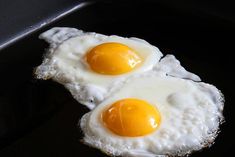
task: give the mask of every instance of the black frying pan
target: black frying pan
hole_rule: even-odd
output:
[[[42,29],[38,30],[8,47],[0,51],[0,139],[0,157],[22,156],[27,157],[42,157],[40,156],[57,157],[78,156],[84,154],[83,156],[106,156],[99,151],[84,145],[79,141],[82,137],[82,133],[77,125],[78,121],[84,113],[88,112],[88,109],[75,101],[64,87],[51,81],[45,81],[35,80],[32,74],[33,68],[41,63],[43,54],[48,45],[42,41],[38,39],[38,35],[42,32],[55,26],[64,26],[80,28],[86,31],[92,31],[109,35],[114,34],[131,37],[132,36],[142,38],[159,47],[164,54],[170,53],[175,55],[182,63],[185,68],[199,75],[203,81],[216,85],[224,93],[226,101],[224,113],[226,122],[221,127],[221,132],[217,138],[214,145],[210,148],[193,154],[192,157],[206,157],[211,156],[216,157],[227,156],[232,150],[232,140],[234,137],[234,118],[232,114],[235,109],[232,103],[233,93],[233,82],[232,75],[234,71],[232,63],[234,48],[232,48],[234,41],[231,37],[234,37],[235,23],[227,18],[206,12],[201,11],[201,9],[176,7],[170,3],[162,3],[155,1],[138,2],[128,1],[121,3],[117,1],[111,3],[107,1],[94,3],[84,7]]]

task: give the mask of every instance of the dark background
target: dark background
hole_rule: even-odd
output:
[[[42,32],[54,26],[61,26],[76,27],[84,30],[97,32],[109,35],[114,34],[130,37],[133,36],[145,39],[160,48],[164,54],[172,53],[179,59],[185,68],[197,74],[202,78],[203,82],[207,82],[215,85],[224,93],[226,102],[224,112],[226,122],[221,127],[221,132],[212,147],[193,154],[192,157],[217,157],[228,156],[232,151],[232,145],[234,137],[234,106],[231,101],[234,97],[233,86],[233,77],[234,67],[232,63],[234,51],[234,47],[235,23],[231,4],[224,2],[215,2],[184,1],[180,0],[176,2],[168,0],[164,1],[100,1],[96,3],[92,3],[55,22],[53,19],[62,12],[71,9],[75,5],[79,4],[79,1],[68,1],[60,0],[56,2],[54,1],[32,1],[27,3],[27,1],[19,1],[15,3],[0,0],[2,16],[0,20],[0,40],[2,44],[5,43],[16,36],[31,31],[27,26],[31,24],[33,29],[39,28],[38,26],[46,20],[54,22],[30,34],[7,47],[0,52],[0,149],[0,157],[7,157],[22,156],[29,157],[46,156],[51,157],[80,156],[106,156],[99,151],[86,146],[81,143],[82,133],[77,125],[79,119],[89,110],[77,103],[65,89],[60,85],[51,81],[45,81],[35,80],[32,74],[33,68],[41,63],[42,56],[47,44],[38,39],[38,35]],[[38,20],[32,17],[41,16]],[[20,20],[23,16],[24,21]]]

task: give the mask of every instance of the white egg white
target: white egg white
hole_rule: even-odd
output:
[[[123,87],[117,91],[110,97],[105,100],[93,110],[82,117],[80,124],[84,134],[84,142],[89,145],[97,148],[110,155],[151,157],[156,156],[180,156],[188,154],[193,151],[199,150],[206,146],[209,146],[215,139],[220,124],[223,119],[222,111],[223,109],[223,97],[220,91],[214,86],[204,83],[200,83],[188,80],[166,76],[161,76],[156,73],[149,72],[151,73],[144,73],[140,75],[136,75],[128,79]],[[102,112],[115,102],[125,98],[135,98],[144,100],[157,107],[160,112],[162,120],[159,128],[152,133],[145,136],[137,137],[128,137],[118,136],[105,127],[100,117]]]
[[[142,73],[148,71],[158,72],[159,74],[168,75],[200,81],[200,78],[194,74],[188,72],[182,67],[177,59],[172,55],[168,55],[161,60],[162,54],[157,47],[151,45],[144,40],[132,37],[133,38],[126,38],[113,35],[109,36],[95,33],[87,33],[77,29],[73,28],[59,27],[55,27],[41,34],[39,38],[43,39],[49,43],[50,47],[44,57],[43,63],[37,67],[35,73],[37,78],[42,79],[52,79],[64,85],[71,93],[76,100],[82,104],[86,105],[88,108],[92,109],[110,95],[120,88],[126,79],[134,74]],[[122,43],[134,49],[144,61],[141,66],[128,73],[120,75],[103,75],[93,72],[86,63],[84,56],[89,50],[98,45],[106,42],[117,42]]]
[[[87,33],[74,28],[56,27],[41,34],[39,38],[48,42],[50,46],[47,52],[44,56],[43,63],[35,69],[36,78],[43,79],[52,79],[64,85],[71,93],[76,100],[82,104],[93,110],[82,117],[80,125],[85,135],[84,142],[105,152],[111,155],[133,156],[146,157],[181,156],[209,145],[214,141],[220,123],[223,119],[222,113],[223,107],[223,97],[220,91],[216,87],[202,82],[198,76],[185,70],[177,59],[172,55],[166,55],[164,58],[158,48],[141,39],[133,37],[129,38],[120,37],[115,35],[108,36],[96,33]],[[142,99],[156,106],[160,111],[162,120],[159,128],[154,132],[148,135],[134,138],[124,137],[119,136],[113,133],[104,126],[100,119],[100,114],[113,103],[124,98],[133,98]],[[92,71],[87,64],[84,57],[89,50],[98,45],[107,42],[117,42],[125,44],[135,50],[144,61],[141,66],[126,74],[112,76],[99,74]]]

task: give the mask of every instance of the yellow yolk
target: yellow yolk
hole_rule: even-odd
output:
[[[132,98],[128,98],[128,99],[119,100],[113,104],[106,110],[101,114],[101,118],[105,126],[114,133],[121,136],[134,137],[146,135],[156,130],[160,123],[161,119],[160,114],[156,107],[152,105],[145,101],[137,99]]]
[[[92,49],[86,54],[86,58],[87,62],[92,70],[96,72],[101,74],[112,75],[116,75],[126,73],[134,69],[141,61],[140,57],[138,56],[134,50],[124,44],[111,42],[109,43],[104,43],[97,46]]]

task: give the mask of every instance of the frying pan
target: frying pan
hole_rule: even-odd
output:
[[[226,122],[221,127],[221,131],[212,147],[192,154],[192,157],[212,156],[217,157],[225,156],[232,152],[232,139],[234,139],[234,119],[233,112],[235,109],[231,99],[234,98],[232,73],[234,72],[232,61],[232,52],[234,54],[233,41],[235,26],[234,22],[230,16],[220,16],[214,12],[205,12],[194,7],[176,6],[168,1],[163,2],[159,1],[111,1],[97,1],[84,6],[78,9],[74,9],[72,13],[57,20],[50,20],[47,25],[41,27],[37,27],[17,40],[9,46],[0,51],[0,82],[1,86],[0,91],[0,157],[7,157],[17,156],[32,157],[51,156],[62,157],[69,156],[73,157],[81,155],[86,156],[107,156],[98,150],[89,147],[82,144],[80,140],[83,136],[78,124],[79,119],[89,110],[74,100],[67,90],[62,86],[52,81],[44,81],[33,79],[33,68],[41,63],[43,54],[48,46],[45,42],[38,39],[38,35],[44,31],[56,26],[63,26],[79,28],[85,31],[96,32],[109,35],[114,34],[127,37],[137,37],[142,38],[155,45],[165,54],[173,54],[180,60],[182,65],[188,70],[198,74],[204,82],[210,83],[216,85],[225,95],[225,105],[224,114]]]

